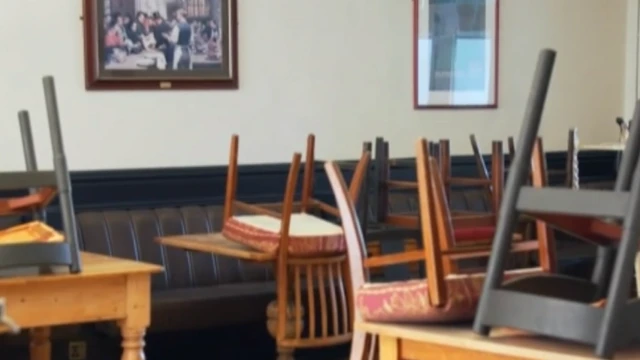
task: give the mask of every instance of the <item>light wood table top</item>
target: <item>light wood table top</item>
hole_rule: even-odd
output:
[[[32,360],[51,360],[50,326],[114,320],[120,327],[123,340],[123,351],[122,360],[144,360],[144,335],[150,323],[151,307],[151,274],[161,272],[162,266],[88,253],[81,253],[83,271],[78,274],[35,275],[15,277],[0,278],[0,297],[6,298],[6,313],[19,326],[24,329],[30,329],[31,339],[30,351]],[[0,333],[9,330],[0,326]]]
[[[57,282],[74,279],[83,278],[92,278],[119,275],[142,274],[149,274],[163,272],[163,267],[158,265],[107,256],[93,253],[81,252],[82,273],[77,274],[65,273],[61,274],[43,275],[35,275],[0,278],[0,286],[4,286],[18,284],[28,284],[52,282]]]
[[[535,336],[520,331],[508,329],[494,329],[489,338],[482,337],[472,332],[470,324],[464,325],[423,326],[417,325],[399,325],[356,322],[355,330],[378,335],[381,356],[379,360],[408,360],[439,359],[446,360],[451,359],[516,360],[584,360],[598,359],[594,354],[594,347]],[[632,348],[618,351],[614,360],[640,360],[640,344]],[[399,353],[398,357],[393,357],[392,353]]]
[[[266,262],[275,261],[276,254],[265,253],[242,244],[227,239],[220,233],[206,233],[204,234],[196,234],[173,236],[157,237],[156,240],[160,244],[171,247],[186,250],[203,252],[240,259],[248,261],[261,262]]]

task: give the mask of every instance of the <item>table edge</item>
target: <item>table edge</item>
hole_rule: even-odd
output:
[[[277,258],[276,254],[271,254],[254,250],[253,250],[252,254],[259,255],[254,258],[247,256],[235,256],[230,253],[232,252],[224,253],[220,252],[206,251],[195,247],[183,246],[176,243],[178,237],[183,237],[209,235],[216,234],[218,233],[202,233],[198,234],[187,234],[172,236],[158,236],[154,238],[154,241],[159,244],[176,249],[203,253],[207,253],[221,256],[230,257],[241,260],[246,261],[260,263],[273,262]],[[237,250],[238,254],[242,250]]]
[[[580,355],[561,353],[551,350],[524,348],[516,344],[512,344],[500,343],[497,339],[485,338],[474,333],[473,337],[465,337],[455,338],[450,335],[446,335],[429,332],[429,338],[425,339],[424,332],[420,332],[418,329],[412,328],[410,324],[400,325],[377,323],[369,323],[362,321],[354,323],[354,330],[374,334],[380,336],[388,336],[399,339],[445,346],[508,356],[518,356],[533,360],[548,360],[550,356],[555,360],[579,360],[596,359],[594,356],[588,357]],[[391,326],[401,327],[400,331],[394,331],[394,333],[390,333],[384,329]],[[415,324],[416,327],[421,325]]]

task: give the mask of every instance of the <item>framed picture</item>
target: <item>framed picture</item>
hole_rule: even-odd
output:
[[[237,0],[84,0],[83,14],[85,45],[85,80],[87,90],[188,89],[236,89],[238,85],[237,16]]]
[[[419,109],[448,109],[453,108],[468,109],[497,108],[498,94],[499,0],[414,0],[414,108]]]

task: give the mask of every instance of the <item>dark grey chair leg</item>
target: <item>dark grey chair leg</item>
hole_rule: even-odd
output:
[[[630,191],[632,176],[640,154],[640,127],[631,127],[629,137],[625,146],[625,150],[618,167],[614,191]],[[598,287],[598,295],[601,297],[605,296],[609,285],[613,263],[616,256],[616,249],[612,246],[604,247],[600,246],[597,251],[596,260],[592,280]],[[640,107],[636,105],[632,120],[640,120]]]
[[[487,336],[492,326],[502,326],[513,327],[553,337],[594,345],[596,355],[605,358],[612,358],[617,348],[640,335],[640,328],[635,320],[640,316],[640,303],[628,301],[634,270],[634,262],[638,248],[637,240],[640,236],[640,182],[632,182],[633,178],[640,177],[639,153],[640,149],[640,128],[631,134],[614,191],[555,189],[535,189],[524,185],[532,148],[538,129],[555,57],[555,51],[543,51],[539,60],[532,94],[528,102],[526,116],[518,143],[522,146],[515,153],[515,158],[506,186],[487,274],[474,325],[474,331]],[[620,225],[623,231],[618,250],[614,260],[612,248],[602,247],[594,275],[595,284],[581,279],[575,279],[560,275],[548,275],[513,280],[500,284],[512,230],[519,212],[538,214],[561,214],[605,218]],[[601,294],[607,294],[605,309],[594,307],[591,303],[602,298]],[[636,105],[634,120],[640,121],[640,99]]]
[[[505,262],[510,249],[512,234],[515,230],[518,214],[516,210],[516,205],[520,188],[525,184],[530,171],[530,161],[541,121],[542,115],[556,57],[556,52],[552,50],[543,50],[539,56],[537,68],[534,77],[533,84],[526,108],[524,121],[517,142],[520,146],[514,157],[514,161],[511,166],[498,216],[498,222],[485,282],[483,286],[483,293],[488,293],[497,288],[502,278],[505,267]],[[479,303],[477,314],[473,327],[476,332],[482,335],[489,335],[490,327],[486,325],[484,317],[489,310],[488,306],[489,296],[482,296]]]
[[[591,281],[595,284],[597,288],[595,296],[599,298],[606,296],[611,276],[612,269],[616,255],[616,248],[613,246],[597,246],[595,261],[591,278]]]
[[[624,220],[624,230],[613,270],[611,283],[608,294],[598,338],[596,345],[596,354],[601,357],[609,358],[613,356],[616,343],[621,332],[620,327],[633,277],[634,262],[638,248],[637,240],[640,236],[640,203],[640,182],[635,181],[632,186],[630,197],[630,205]],[[634,176],[640,179],[640,166],[636,166]]]
[[[38,169],[32,132],[29,114],[27,110],[23,110],[18,113],[18,115],[21,135],[23,148],[23,152],[27,171],[37,171]],[[34,220],[46,221],[46,216],[45,212],[42,208],[41,210],[35,210],[31,213]],[[29,191],[32,195],[39,190],[36,188],[30,188]]]
[[[46,106],[54,161],[54,166],[58,187],[58,195],[65,236],[69,244],[72,263],[70,268],[71,272],[76,273],[81,272],[81,267],[79,239],[72,196],[70,176],[64,149],[63,141],[59,118],[59,114],[54,81],[53,77],[49,76],[43,78],[43,83]]]
[[[29,171],[35,171],[38,169],[33,138],[30,122],[29,111],[23,110],[18,113],[18,115],[20,128],[23,147],[23,152],[25,160],[26,168]]]

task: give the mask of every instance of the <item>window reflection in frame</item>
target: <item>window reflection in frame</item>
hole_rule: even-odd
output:
[[[416,109],[436,109],[459,108],[475,109],[484,108],[497,108],[498,99],[498,58],[499,0],[414,0],[414,105]]]

